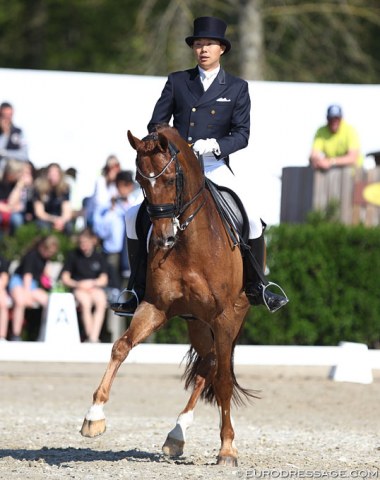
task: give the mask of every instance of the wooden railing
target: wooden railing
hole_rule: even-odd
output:
[[[361,223],[367,226],[380,226],[380,207],[366,201],[363,196],[363,192],[366,186],[375,182],[380,182],[380,166],[370,170],[358,169],[354,170],[349,167],[331,169],[327,171],[318,171],[308,167],[285,167],[282,172],[282,186],[280,222],[301,223],[306,220],[309,211],[325,211],[331,203],[338,204],[338,217],[341,222],[348,225],[353,225]]]

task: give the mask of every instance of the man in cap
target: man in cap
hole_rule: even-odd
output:
[[[312,149],[310,156],[310,162],[313,167],[317,169],[327,170],[336,166],[342,167],[349,166],[361,167],[363,159],[360,153],[360,146],[358,134],[353,127],[343,120],[342,108],[338,105],[330,105],[327,111],[327,124],[319,128],[315,134]]]
[[[247,82],[226,72],[220,65],[220,58],[231,50],[231,43],[225,36],[227,25],[223,20],[213,17],[200,17],[194,20],[194,34],[184,39],[194,53],[197,63],[196,67],[188,70],[171,73],[168,78],[160,97],[155,106],[152,117],[148,125],[149,132],[153,131],[158,124],[167,123],[173,118],[173,125],[187,142],[192,145],[196,154],[203,157],[205,175],[218,185],[229,187],[237,193],[245,205],[250,226],[249,244],[263,275],[265,256],[264,227],[259,215],[249,196],[235,178],[229,167],[229,155],[247,146],[250,132],[250,100]],[[245,268],[246,280],[245,291],[252,304],[266,304],[270,311],[276,311],[288,302],[287,298],[266,289],[258,273],[245,257]],[[133,271],[133,257],[138,257],[139,248],[135,225],[137,209],[132,207],[127,213],[127,226],[128,248]],[[132,313],[136,307],[136,301],[133,297],[130,302],[110,306],[115,312],[121,314]],[[145,285],[133,285],[139,297],[143,295]]]

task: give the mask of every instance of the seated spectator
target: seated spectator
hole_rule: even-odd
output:
[[[312,149],[310,156],[310,162],[313,167],[317,169],[327,170],[333,167],[339,167],[352,166],[361,167],[363,162],[363,158],[360,152],[360,144],[358,135],[355,129],[344,120],[341,107],[337,105],[331,105],[327,111],[327,124],[319,128],[315,134]]]
[[[117,190],[117,195],[111,199],[107,205],[99,206],[95,211],[94,216],[93,227],[94,231],[102,241],[102,247],[108,262],[114,269],[119,277],[118,288],[121,288],[121,282],[124,271],[129,271],[129,263],[124,260],[128,258],[127,254],[125,216],[127,211],[133,204],[132,195],[135,189],[132,172],[128,171],[121,171],[117,174],[115,182]]]
[[[9,277],[8,271],[9,267],[9,263],[4,257],[0,255],[0,342],[7,340],[9,317],[9,307],[11,301],[8,294],[7,289]]]
[[[18,213],[14,207],[9,201],[9,197],[22,174],[22,162],[15,159],[8,159],[4,167],[3,176],[0,182],[0,221],[1,229],[7,231],[13,229],[14,225],[20,222]]]
[[[14,111],[12,105],[6,101],[0,104],[0,170],[3,170],[5,161],[10,158],[17,159],[23,161],[28,160],[28,152],[26,142],[22,130],[13,124],[13,115]]]
[[[3,178],[0,182],[0,223],[2,230],[10,230],[11,235],[25,222],[33,219],[31,203],[33,184],[33,176],[34,168],[31,162],[22,162],[18,160],[11,159],[6,162]]]
[[[23,217],[23,223],[26,223],[35,219],[34,212],[34,181],[36,176],[35,172],[35,168],[32,162],[28,161],[23,164],[23,171],[18,183],[18,185],[16,185],[17,189],[12,192],[15,196],[15,202],[20,202],[21,206],[21,210]]]
[[[48,301],[48,290],[52,287],[49,283],[49,274],[47,266],[47,262],[55,256],[59,250],[59,241],[57,237],[53,235],[48,235],[37,241],[37,244],[34,246],[21,258],[20,263],[11,277],[9,283],[9,292],[13,302],[12,334],[11,340],[17,341],[21,340],[21,336],[24,319],[25,309],[30,308],[37,304],[46,308]]]
[[[62,283],[72,290],[81,310],[81,314],[87,342],[95,343],[99,341],[99,337],[104,320],[107,306],[107,300],[105,290],[108,284],[107,265],[106,261],[103,255],[95,249],[99,241],[94,233],[89,229],[84,229],[78,237],[78,248],[69,253],[64,264],[61,275]]]
[[[70,189],[68,184],[65,180],[65,175],[60,166],[56,163],[51,163],[47,168],[45,172],[38,176],[34,183],[34,211],[37,224],[42,228],[53,229],[62,232],[71,233],[72,229],[72,211],[70,201]]]
[[[100,207],[109,205],[112,198],[117,196],[117,190],[115,182],[116,177],[120,170],[121,169],[119,161],[115,155],[110,155],[107,159],[105,165],[102,170],[102,175],[96,180],[94,192],[92,196],[86,199],[86,224],[91,228],[93,224],[93,218],[95,210]]]

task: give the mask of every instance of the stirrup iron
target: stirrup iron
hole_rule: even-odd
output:
[[[275,283],[270,281],[265,285],[262,284],[262,293],[263,303],[266,307],[270,313],[275,313],[280,307],[274,310],[271,310],[269,307],[267,302],[265,298],[265,293],[266,289],[270,286],[274,286],[278,288],[283,295],[287,304],[289,301],[289,299],[286,294],[282,287]]]
[[[139,298],[135,290],[133,289],[124,288],[120,293],[115,303],[124,303],[119,301],[121,296],[126,293],[130,293],[134,295],[136,299],[137,303],[137,307],[136,308],[138,307],[140,303]],[[134,313],[130,313],[118,312],[114,310],[113,309],[114,314],[118,316],[125,317],[133,317],[134,315]]]

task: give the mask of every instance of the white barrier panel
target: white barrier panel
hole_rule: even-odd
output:
[[[80,344],[80,336],[76,308],[75,299],[72,293],[51,293],[49,296],[48,306],[43,316],[41,326],[39,337],[39,341],[63,344],[67,347],[67,345],[71,345]]]
[[[350,382],[368,384],[372,383],[373,381],[372,369],[370,363],[369,353],[367,345],[363,344],[348,342],[340,342],[341,354],[338,363],[330,370],[329,378],[341,382]]]
[[[324,366],[331,367],[339,365],[346,354],[341,346],[334,347],[310,346],[258,346],[238,345],[235,349],[235,365],[300,366]],[[110,359],[112,344],[91,344],[87,343],[71,344],[69,349],[66,344],[43,342],[2,342],[0,346],[0,361],[31,361],[101,363],[107,363]],[[148,344],[142,344],[135,347],[126,359],[126,363],[161,364],[180,364],[189,349],[188,345]],[[370,369],[380,369],[380,350],[368,350],[368,364]]]

